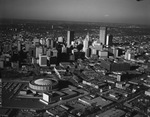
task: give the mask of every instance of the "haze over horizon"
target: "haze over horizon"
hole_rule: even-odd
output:
[[[0,0],[0,19],[7,18],[22,19],[53,20],[73,21],[88,22],[95,22],[114,23],[120,23],[135,24],[139,24],[150,25],[150,0],[145,0],[138,2],[135,0]]]

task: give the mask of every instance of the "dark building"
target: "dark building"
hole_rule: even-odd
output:
[[[129,63],[121,62],[114,62],[106,60],[101,60],[101,66],[106,69],[110,71],[126,71],[130,70],[130,64]]]
[[[88,48],[86,54],[87,57],[90,57],[91,55],[91,48]]]
[[[59,62],[65,62],[69,61],[69,54],[65,53],[61,53],[60,56],[61,57],[58,57]]]
[[[29,49],[29,53],[32,57],[36,57],[36,49],[37,48],[33,47]]]
[[[58,65],[58,61],[57,57],[50,57],[49,64],[54,64]]]
[[[12,109],[0,108],[0,117],[14,117],[12,116],[16,115],[17,111],[16,109]]]
[[[67,46],[68,48],[73,40],[74,42],[74,31],[68,31],[67,34]]]
[[[85,52],[74,52],[75,60],[80,59],[85,59]]]

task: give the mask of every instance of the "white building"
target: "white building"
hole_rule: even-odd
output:
[[[48,56],[39,54],[39,64],[42,68],[43,67],[47,66],[47,57]]]

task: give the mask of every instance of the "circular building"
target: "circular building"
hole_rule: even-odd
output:
[[[45,78],[39,78],[41,79],[31,80],[29,83],[29,88],[32,90],[39,92],[44,92],[51,91],[57,89],[58,81],[56,79],[50,78],[49,79]]]

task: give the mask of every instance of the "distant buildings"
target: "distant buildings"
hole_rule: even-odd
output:
[[[99,39],[97,41],[93,41],[91,48],[91,55],[97,57],[95,56],[102,58],[107,58],[109,55],[108,47],[109,49],[112,45],[112,42],[113,36],[109,34],[107,34],[107,28],[105,27],[100,27],[99,34]]]
[[[135,58],[135,56],[134,52],[129,49],[128,49],[125,54],[125,57],[123,57],[127,60],[130,60]]]

